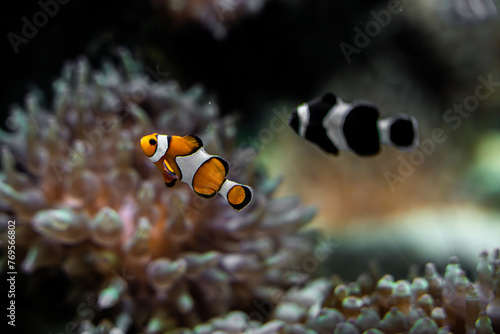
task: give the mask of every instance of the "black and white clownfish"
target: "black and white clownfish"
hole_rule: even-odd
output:
[[[381,149],[381,144],[389,145],[402,151],[410,151],[416,148],[419,142],[418,135],[418,125],[415,117],[405,114],[400,114],[384,119],[379,119],[379,111],[376,105],[368,101],[358,100],[350,103],[346,103],[331,93],[326,93],[321,98],[300,105],[290,114],[289,124],[298,135],[314,143],[327,152],[336,155],[342,150],[347,150],[361,156],[370,156],[378,154]]]
[[[187,183],[194,191],[199,196],[205,198],[213,198],[218,193],[223,196],[234,209],[241,210],[245,208],[252,200],[253,194],[252,189],[248,186],[231,181],[226,179],[229,169],[228,163],[222,158],[218,156],[208,154],[203,147],[203,143],[200,138],[192,135],[181,137],[182,136],[163,135],[156,133],[141,137],[141,147],[146,155],[156,166],[162,173],[163,179],[167,187],[174,187],[177,181],[181,181]]]

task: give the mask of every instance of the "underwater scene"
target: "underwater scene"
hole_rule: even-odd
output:
[[[4,35],[1,51],[2,85],[0,96],[0,273],[3,321],[0,333],[93,334],[255,334],[500,333],[500,1],[496,0],[109,0],[40,0],[14,2],[2,11]]]

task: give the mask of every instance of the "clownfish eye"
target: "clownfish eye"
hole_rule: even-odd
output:
[[[157,144],[157,141],[154,139],[150,139],[149,142],[149,144],[153,146]]]

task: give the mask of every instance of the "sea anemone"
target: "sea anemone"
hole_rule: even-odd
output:
[[[183,334],[214,333],[237,333],[244,332],[248,334],[288,333],[349,334],[407,333],[411,334],[472,333],[486,333],[491,334],[500,330],[500,252],[497,248],[490,256],[486,251],[480,254],[477,266],[475,282],[471,282],[459,265],[458,258],[452,256],[442,276],[433,263],[426,263],[423,275],[418,275],[413,266],[407,279],[396,280],[392,275],[386,274],[381,276],[379,267],[371,266],[369,271],[360,275],[355,282],[345,282],[337,275],[309,280],[304,287],[297,286],[290,289],[278,300],[259,301],[256,305],[256,311],[248,315],[240,312],[232,312],[227,315],[215,318],[205,324],[197,326],[194,330],[182,329]],[[269,321],[260,325],[258,314],[269,316]]]
[[[315,215],[315,208],[303,206],[297,197],[273,199],[271,195],[280,182],[268,179],[254,161],[257,152],[250,148],[236,147],[235,120],[229,116],[220,118],[216,104],[205,98],[199,86],[182,93],[177,83],[160,73],[153,79],[145,73],[143,66],[125,50],[119,50],[120,65],[105,61],[101,70],[91,70],[87,59],[83,57],[64,66],[61,77],[54,82],[53,111],[44,110],[39,92],[27,93],[24,109],[18,105],[12,109],[7,125],[12,131],[0,133],[2,165],[0,200],[3,222],[11,220],[16,224],[16,259],[21,277],[37,277],[30,287],[30,297],[47,288],[39,282],[52,283],[39,277],[47,268],[63,274],[70,283],[64,297],[68,308],[75,310],[73,320],[66,327],[79,328],[79,332],[114,333],[136,332],[157,333],[183,326],[192,327],[215,316],[222,316],[233,310],[249,310],[254,302],[271,291],[282,291],[293,283],[293,262],[311,250],[310,236],[297,232]],[[185,183],[167,190],[158,171],[142,152],[139,143],[141,136],[154,132],[181,135],[194,134],[202,138],[208,152],[226,157],[231,165],[230,178],[254,187],[254,203],[241,212],[234,211],[221,197],[210,200],[198,198]],[[1,245],[7,245],[7,233],[1,233]],[[2,255],[2,273],[6,272],[6,254]]]

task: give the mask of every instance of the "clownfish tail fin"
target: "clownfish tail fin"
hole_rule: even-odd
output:
[[[419,145],[418,127],[418,123],[415,117],[405,114],[399,114],[388,118],[378,120],[378,127],[382,143],[393,147],[402,151],[412,151]]]
[[[226,179],[219,191],[220,194],[226,199],[233,209],[237,210],[241,210],[248,206],[252,202],[253,196],[253,191],[249,186],[237,183]]]
[[[228,193],[227,199],[229,204],[235,209],[239,211],[243,209],[251,203],[253,195],[251,188],[245,185],[238,184],[231,188],[231,189]]]

